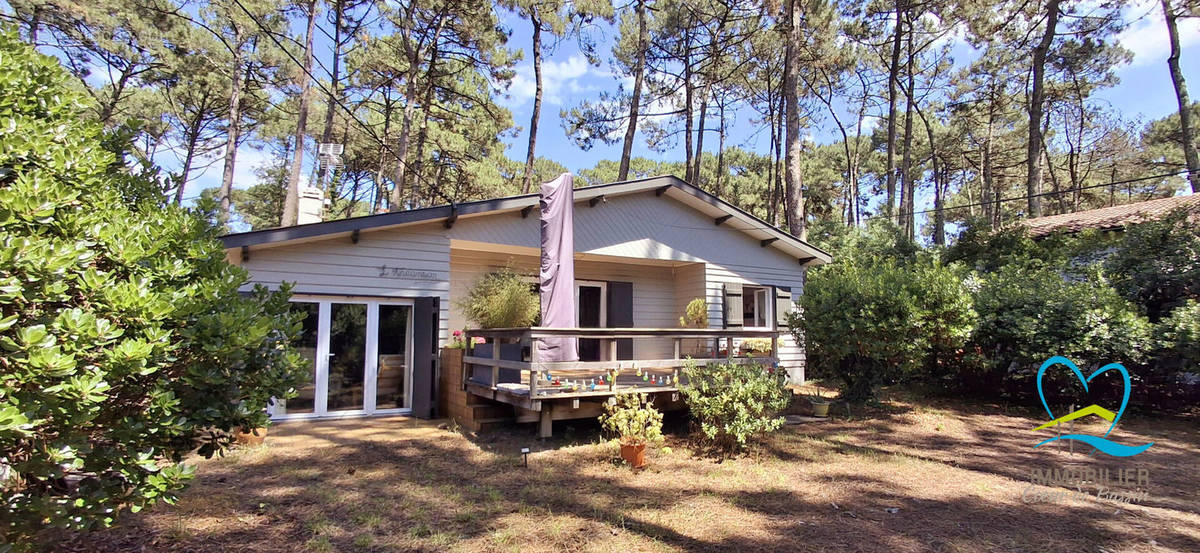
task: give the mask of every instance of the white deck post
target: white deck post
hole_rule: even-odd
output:
[[[530,355],[530,399],[536,399],[538,391],[538,382],[540,378],[540,372],[538,362],[538,349],[536,345],[537,338],[531,338],[529,341],[531,350]]]
[[[492,360],[492,369],[491,388],[496,389],[498,385],[499,372],[500,348],[501,345],[499,337],[493,337]]]

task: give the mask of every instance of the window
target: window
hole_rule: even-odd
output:
[[[743,291],[743,323],[746,328],[768,328],[770,319],[770,289],[766,287],[752,286],[744,286]]]

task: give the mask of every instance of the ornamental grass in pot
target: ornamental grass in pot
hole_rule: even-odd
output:
[[[605,412],[600,418],[600,423],[605,430],[617,436],[621,447],[621,457],[635,469],[643,468],[646,464],[645,449],[648,444],[661,444],[664,440],[662,433],[663,416],[653,405],[649,395],[638,393],[622,393],[611,398],[605,406]]]

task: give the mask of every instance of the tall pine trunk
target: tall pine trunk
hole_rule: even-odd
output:
[[[302,169],[307,119],[309,108],[311,85],[310,75],[314,57],[313,44],[316,14],[316,0],[309,0],[307,8],[307,24],[305,50],[304,72],[300,75],[301,83],[301,88],[295,132],[293,157],[288,178],[288,185],[284,203],[282,218],[282,226],[293,226],[297,224],[300,173]]]
[[[1049,51],[1055,38],[1061,0],[1046,0],[1046,25],[1041,40],[1034,49],[1032,64],[1032,87],[1028,109],[1028,138],[1026,150],[1026,187],[1028,217],[1039,217],[1041,213],[1040,199],[1037,195],[1042,178],[1041,162],[1042,140],[1042,132],[1041,123],[1043,114],[1045,66]]]
[[[915,102],[915,77],[913,69],[914,62],[912,13],[907,14],[908,25],[907,42],[908,54],[906,64],[906,79],[905,94],[906,100],[904,118],[904,136],[902,157],[901,182],[901,197],[899,218],[906,236],[911,240],[915,239],[915,182],[912,166],[913,113]]]
[[[774,207],[774,214],[770,224],[776,227],[781,226],[781,205],[783,201],[783,145],[785,133],[784,116],[786,100],[781,90],[778,107],[776,111],[776,118],[773,124],[776,128],[776,138],[773,162],[775,169],[775,175],[772,190],[772,203]]]
[[[533,65],[535,80],[535,93],[530,124],[525,169],[523,177],[522,193],[528,194],[531,189],[534,171],[535,149],[541,106],[543,95],[542,63],[541,42],[541,23],[535,5],[530,10],[530,21],[533,27],[532,47]]]
[[[200,128],[204,114],[198,109],[187,129],[187,143],[185,157],[180,174],[179,182],[175,192],[173,201],[176,206],[181,205],[184,195],[185,188],[189,178],[199,140]]]
[[[243,83],[243,55],[240,37],[236,36],[233,42],[236,46],[233,53],[230,98],[228,116],[227,139],[225,151],[221,186],[218,195],[220,209],[218,216],[220,225],[224,227],[228,223],[231,213],[231,196],[238,144],[240,137],[240,102]]]
[[[707,86],[700,90],[700,108],[698,116],[698,123],[696,131],[697,136],[695,153],[692,157],[693,166],[692,173],[695,180],[695,184],[701,185],[702,172],[701,174],[703,148],[708,102],[708,91]]]
[[[889,216],[894,216],[896,203],[896,130],[898,85],[900,66],[900,56],[902,45],[902,16],[905,9],[899,0],[895,6],[895,14],[894,33],[888,79],[888,119],[886,153],[886,194],[885,213]]]
[[[694,87],[692,82],[691,51],[691,41],[690,32],[685,29],[683,45],[684,49],[683,56],[683,71],[685,130],[685,181],[696,184],[693,168],[694,99]]]
[[[634,82],[626,131],[624,138],[618,176],[619,181],[627,180],[633,143],[635,138],[638,121],[646,59],[646,51],[648,47],[648,28],[646,20],[646,11],[645,0],[638,0],[636,6],[638,25],[638,46],[634,72]]]
[[[1162,0],[1162,5],[1169,37],[1170,47],[1170,54],[1167,61],[1172,81],[1175,89],[1179,112],[1181,131],[1185,161],[1189,173],[1188,177],[1193,193],[1200,193],[1200,154],[1197,149],[1195,131],[1192,125],[1190,109],[1190,103],[1185,80],[1180,68],[1180,43],[1177,25],[1178,16],[1170,4],[1170,0]]]
[[[799,95],[798,78],[800,63],[797,47],[802,39],[799,26],[803,16],[801,12],[801,0],[789,0],[786,4],[787,14],[787,42],[785,50],[785,64],[783,93],[785,101],[786,142],[785,179],[785,197],[789,232],[801,239],[806,239],[801,167],[802,141],[800,133]]]

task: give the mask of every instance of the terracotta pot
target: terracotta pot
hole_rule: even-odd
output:
[[[829,403],[811,403],[813,412],[813,416],[818,417],[827,417],[829,410]]]
[[[264,427],[254,429],[249,433],[238,431],[234,432],[235,441],[238,445],[252,447],[261,446],[267,435],[268,429]]]
[[[629,463],[634,468],[641,468],[646,465],[645,456],[646,443],[632,444],[627,444],[621,443],[621,455],[622,459]]]

